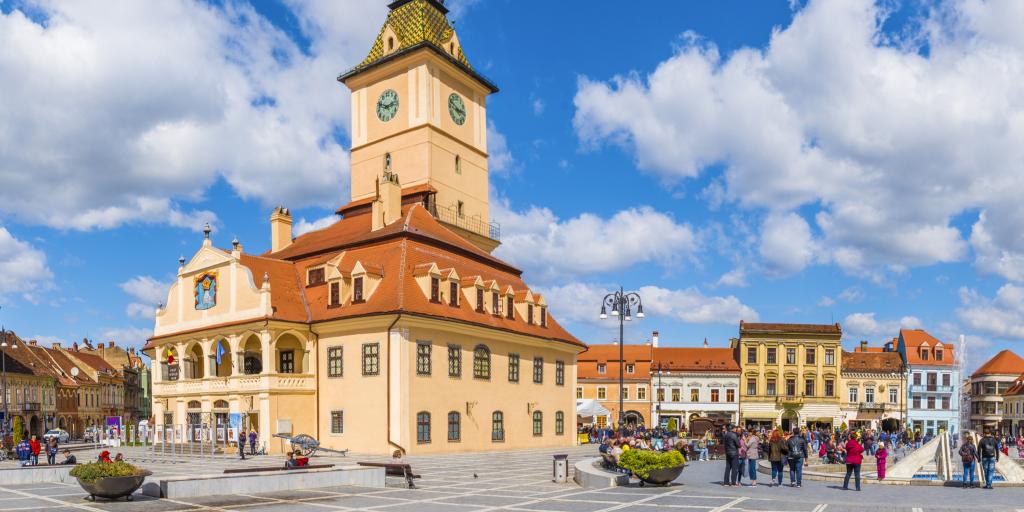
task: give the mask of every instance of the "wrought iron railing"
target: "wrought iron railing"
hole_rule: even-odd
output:
[[[431,212],[437,220],[490,238],[494,240],[500,240],[500,225],[495,222],[486,222],[478,217],[466,217],[464,214],[460,215],[456,208],[452,208],[434,204],[430,204],[430,208]]]

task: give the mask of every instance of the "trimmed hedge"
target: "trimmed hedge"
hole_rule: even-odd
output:
[[[618,460],[620,466],[631,471],[642,478],[647,478],[650,471],[660,469],[680,466],[685,464],[684,458],[678,451],[674,450],[660,453],[648,450],[640,450],[632,449],[622,453]]]

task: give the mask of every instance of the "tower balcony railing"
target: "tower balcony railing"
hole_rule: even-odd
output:
[[[911,392],[927,392],[948,393],[952,393],[955,389],[951,386],[925,385],[911,385],[910,388]]]
[[[315,390],[315,376],[308,374],[273,373],[272,374],[238,375],[219,377],[208,377],[201,379],[182,381],[171,381],[154,383],[153,390],[154,395],[166,396],[214,394],[253,391],[285,391],[310,392]]]
[[[500,225],[495,222],[486,222],[478,217],[467,217],[464,215],[460,215],[456,208],[452,208],[434,204],[430,204],[430,211],[438,221],[487,237],[500,242]]]

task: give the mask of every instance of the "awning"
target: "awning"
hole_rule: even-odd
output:
[[[828,423],[832,423],[835,421],[834,418],[830,417],[820,417],[818,418],[808,418],[807,417],[806,422]]]
[[[741,420],[771,420],[773,421],[778,419],[778,414],[774,413],[767,412],[763,413],[745,413],[741,414]]]
[[[593,399],[588,399],[584,400],[577,400],[577,407],[576,412],[577,416],[586,417],[606,416],[610,414],[610,411]]]

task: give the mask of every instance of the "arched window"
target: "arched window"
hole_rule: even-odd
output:
[[[504,441],[505,437],[503,414],[501,411],[496,411],[492,413],[492,441]]]
[[[214,408],[221,409],[225,409],[229,408],[229,404],[227,401],[223,400],[217,400],[214,404]]]
[[[190,409],[200,409],[202,404],[198,401],[192,400],[194,401],[189,401],[186,406]]]
[[[490,351],[486,346],[481,344],[474,349],[474,378],[486,379],[490,379]]]
[[[533,411],[533,436],[541,436],[543,433],[543,415],[541,411]]]
[[[461,420],[460,415],[457,411],[448,412],[448,435],[447,437],[448,441],[460,441],[461,437]]]
[[[564,435],[564,413],[561,411],[557,411],[555,415],[555,435]]]
[[[430,421],[431,421],[429,412],[421,412],[417,414],[417,443],[420,444],[430,443],[430,427],[431,429]]]
[[[394,39],[393,37],[389,37],[388,40],[388,50],[389,52],[394,50]]]

